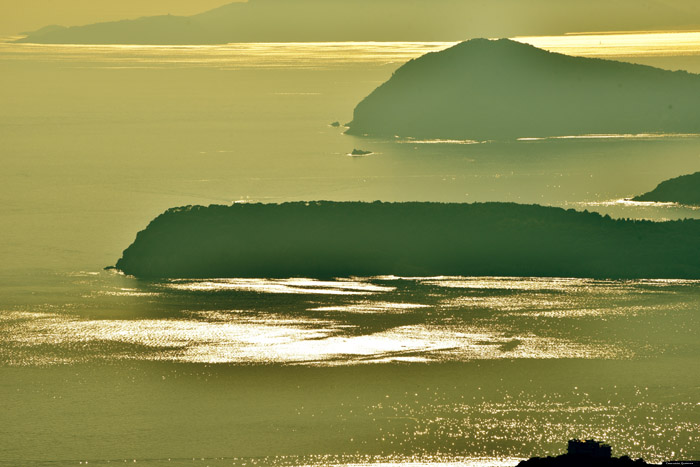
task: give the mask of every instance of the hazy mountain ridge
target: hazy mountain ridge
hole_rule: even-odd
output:
[[[670,202],[689,205],[700,205],[700,171],[692,174],[680,176],[660,183],[654,190],[638,196],[632,199],[636,201]]]
[[[671,8],[666,4],[650,3],[640,10],[637,0],[606,1],[548,0],[502,0],[498,2],[484,2],[460,0],[251,0],[247,2],[236,2],[199,14],[186,17],[159,16],[70,27],[31,33],[20,42],[41,43],[108,44],[218,44],[234,42],[403,41],[458,41],[480,36],[507,37],[522,35],[557,35],[572,31],[644,29],[697,29],[688,19],[698,17],[700,6],[686,5],[681,8]],[[509,12],[508,21],[503,20],[503,11]],[[621,16],[628,20],[620,23]]]
[[[171,209],[154,219],[124,252],[116,267],[127,274],[143,277],[322,277],[371,276],[389,274],[409,276],[458,275],[481,276],[520,276],[622,278],[700,278],[700,221],[692,220],[656,223],[648,221],[615,220],[593,213],[538,206],[507,203],[447,204],[422,202],[400,203],[320,202],[279,204],[238,204],[230,206],[191,206]]]
[[[684,133],[700,133],[700,76],[683,71],[669,71],[646,66],[607,60],[575,57],[550,52],[507,39],[494,40],[474,39],[439,52],[430,53],[410,61],[396,71],[392,77],[359,103],[355,109],[349,132],[354,135],[393,136],[425,138],[488,139],[594,134],[663,132]]]
[[[370,0],[356,0],[352,2],[337,0],[252,0],[248,2],[235,2],[195,15],[186,17],[167,15],[70,27],[55,27],[51,30],[38,30],[17,42],[42,43],[112,44],[219,44],[235,42],[296,42],[369,40],[384,41],[419,40],[427,41],[458,40],[464,37],[464,23],[439,12],[451,11],[459,16],[467,15],[467,5],[457,0],[441,0],[437,9],[434,1],[419,0],[410,2],[395,0],[374,1]]]

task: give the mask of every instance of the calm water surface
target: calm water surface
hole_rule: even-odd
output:
[[[570,437],[597,437],[612,443],[616,454],[655,460],[700,457],[700,350],[698,342],[700,283],[692,281],[609,281],[557,278],[342,278],[332,281],[247,279],[146,282],[103,271],[156,215],[171,206],[249,201],[275,202],[316,199],[353,200],[511,201],[588,209],[623,217],[662,219],[700,217],[700,211],[684,206],[631,203],[624,199],[652,188],[663,179],[700,170],[700,138],[696,135],[596,135],[553,138],[548,135],[523,135],[519,141],[383,141],[346,136],[329,122],[351,120],[353,107],[406,60],[451,44],[235,44],[217,47],[20,46],[0,43],[0,240],[0,466],[135,463],[142,465],[515,465],[520,458],[561,452]],[[657,39],[655,49],[627,39],[625,52],[590,48],[592,44],[549,39],[548,47],[578,47],[577,53],[697,71],[697,48],[687,36],[682,48]],[[347,157],[352,148],[372,149],[370,157]]]

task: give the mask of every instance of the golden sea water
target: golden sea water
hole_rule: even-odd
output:
[[[694,207],[625,201],[671,177],[700,170],[700,140],[697,135],[575,135],[553,138],[534,135],[510,142],[378,140],[347,136],[329,123],[351,121],[353,107],[406,60],[452,45],[447,43],[239,44],[181,47],[20,45],[0,42],[0,217],[2,221],[0,252],[0,465],[68,465],[122,463],[151,465],[515,465],[520,458],[561,452],[570,437],[596,437],[612,443],[615,452],[654,461],[700,457],[699,285],[694,281],[612,281],[562,278],[404,277],[357,277],[323,281],[304,278],[143,281],[105,271],[153,217],[173,205],[322,199],[347,200],[515,201],[594,210],[615,216],[658,219],[700,217]],[[518,38],[551,50],[698,71],[698,33],[673,36],[648,34]],[[353,148],[373,150],[371,157],[346,157]]]

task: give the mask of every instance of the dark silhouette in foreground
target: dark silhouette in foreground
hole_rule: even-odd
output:
[[[612,450],[610,446],[593,440],[582,441],[575,439],[569,441],[567,453],[554,457],[541,458],[537,457],[526,460],[519,463],[517,467],[636,467],[640,467],[652,465],[647,463],[642,459],[633,460],[626,456],[618,458],[612,457]]]
[[[654,190],[638,196],[632,199],[636,201],[671,202],[688,205],[700,205],[700,172],[688,175],[685,175],[662,182]]]
[[[124,273],[140,277],[321,277],[389,275],[416,276],[450,275],[621,278],[700,278],[700,220],[659,222],[611,219],[598,214],[557,208],[506,203],[447,204],[422,202],[396,203],[324,202],[275,204],[244,204],[182,207],[170,209],[152,221],[123,254],[115,266]]]
[[[700,133],[700,76],[683,71],[670,71],[640,65],[607,60],[567,56],[506,39],[494,40],[474,39],[439,52],[430,53],[410,61],[397,70],[391,78],[358,104],[348,130],[349,134],[388,137],[396,136],[429,139],[456,139],[489,140],[591,134]]]

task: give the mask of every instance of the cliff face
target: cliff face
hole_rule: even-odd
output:
[[[632,200],[637,201],[672,202],[689,205],[700,205],[700,172],[682,176],[665,181],[659,184],[654,190],[634,198]]]
[[[409,62],[397,70],[390,80],[383,84],[356,106],[349,134],[394,137],[473,139],[479,140],[590,134],[665,132],[682,133],[700,133],[700,75],[668,71],[645,66],[605,60],[566,56],[505,39],[498,40],[474,39],[440,52],[430,53]]]
[[[157,217],[124,252],[116,267],[127,274],[143,277],[332,277],[356,275],[369,276],[387,274],[410,276],[454,275],[656,278],[700,278],[700,221],[654,222],[615,220],[592,213],[518,204],[360,203],[314,202],[310,203],[262,204],[174,208]]]

